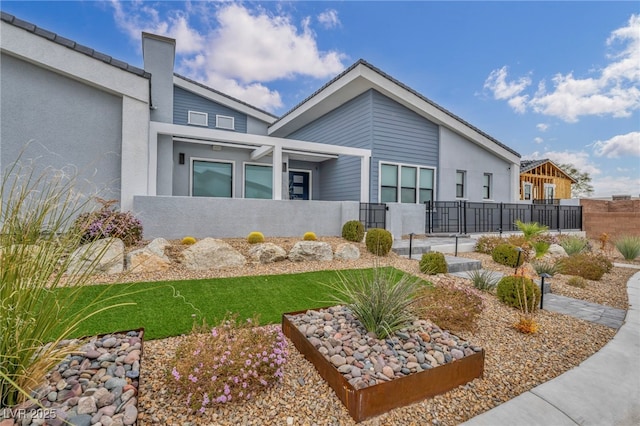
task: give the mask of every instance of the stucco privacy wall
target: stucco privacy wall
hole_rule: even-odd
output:
[[[640,199],[630,200],[603,200],[581,199],[580,203],[583,208],[583,227],[588,238],[598,238],[602,233],[606,233],[613,238],[625,235],[631,235],[640,236]]]
[[[0,137],[2,146],[0,167],[5,167],[15,161],[16,149],[30,139],[47,149],[38,151],[46,163],[51,159],[46,150],[62,156],[67,165],[81,170],[92,167],[98,174],[92,181],[96,187],[108,184],[115,195],[119,190],[121,207],[127,211],[133,207],[133,194],[147,194],[149,99],[149,79],[122,69],[0,20],[0,46],[2,50],[1,66],[2,114]]]
[[[411,233],[420,234],[425,234],[426,210],[424,204],[392,203],[387,203],[388,208],[386,218],[386,229],[392,233],[394,239],[401,239],[402,235],[407,235]]]
[[[135,196],[134,201],[134,210],[143,223],[145,240],[160,237],[171,239],[179,239],[189,235],[197,238],[212,237],[218,238],[245,237],[252,231],[261,231],[265,236],[292,237],[300,237],[309,230],[319,236],[340,236],[343,223],[349,220],[357,220],[359,213],[359,202],[298,201],[243,199],[220,199],[201,197],[165,197]]]

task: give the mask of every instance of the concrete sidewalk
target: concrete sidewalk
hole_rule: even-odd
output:
[[[600,425],[633,426],[640,425],[640,271],[627,282],[627,288],[630,304],[624,323],[612,340],[599,351],[579,365],[554,379],[463,423],[468,426],[526,426],[533,425],[550,426]]]

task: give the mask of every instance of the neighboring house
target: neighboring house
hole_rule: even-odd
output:
[[[577,181],[548,159],[542,159],[540,160],[527,160],[521,161],[520,168],[520,200],[530,201],[567,199],[571,198],[571,185]]]
[[[220,236],[244,236],[248,230],[263,230],[272,235],[297,235],[310,229],[321,235],[337,235],[344,221],[358,218],[359,203],[387,203],[395,217],[390,225],[395,233],[424,232],[425,201],[452,200],[514,202],[518,199],[520,154],[369,64],[360,60],[280,118],[224,94],[224,88],[211,88],[174,73],[175,40],[143,32],[142,37],[144,71],[135,68],[2,13],[2,109],[0,167],[4,168],[15,160],[19,147],[31,138],[47,150],[60,155],[60,160],[80,167],[95,161],[100,185],[111,184],[124,210],[133,210],[144,218],[146,235],[174,238],[202,232]],[[4,118],[8,109],[12,120]]]

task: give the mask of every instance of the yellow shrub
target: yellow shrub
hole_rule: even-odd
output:
[[[303,240],[308,241],[316,241],[317,239],[315,233],[311,232],[306,232],[303,237]]]
[[[262,243],[265,241],[264,235],[260,232],[255,231],[250,233],[247,237],[247,241],[251,244]]]
[[[181,242],[184,245],[192,245],[196,243],[197,241],[194,237],[190,236],[187,236],[183,238]]]

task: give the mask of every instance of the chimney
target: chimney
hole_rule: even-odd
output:
[[[173,39],[144,32],[142,34],[142,46],[144,70],[151,73],[151,108],[150,117],[152,121],[171,123],[173,122],[173,77],[176,41]]]

